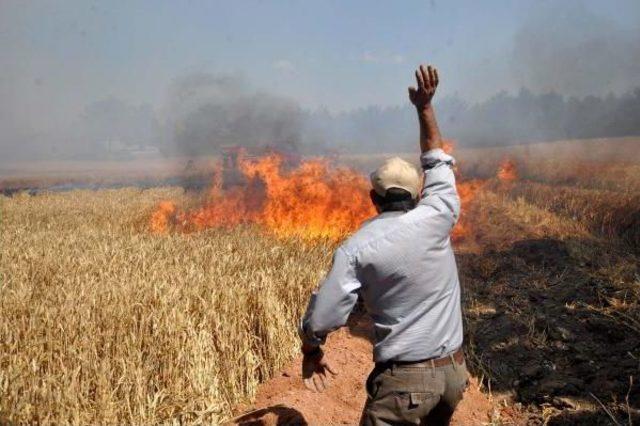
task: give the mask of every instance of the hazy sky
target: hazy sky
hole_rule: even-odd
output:
[[[555,89],[570,94],[599,93],[624,90],[636,83],[637,48],[628,60],[624,52],[640,38],[640,3],[636,0],[601,1],[500,0],[428,1],[170,1],[48,1],[0,0],[0,115],[4,115],[3,126],[63,126],[89,103],[112,96],[134,104],[163,105],[172,79],[192,72],[243,73],[250,85],[295,99],[305,108],[325,107],[336,112],[374,104],[397,105],[406,102],[406,86],[411,83],[413,66],[422,61],[434,62],[442,70],[442,94],[459,93],[464,99],[481,100],[502,89],[515,90],[522,85],[541,90]],[[538,52],[551,65],[550,72],[562,74],[566,66],[557,62],[558,51],[591,52],[589,45],[574,46],[591,38],[595,40],[593,56],[570,61],[574,74],[593,68],[601,71],[608,65],[615,71],[617,62],[624,62],[622,74],[595,81],[586,73],[584,85],[546,75],[547,66],[537,59]],[[622,52],[609,56],[612,46]],[[597,57],[607,61],[603,66]]]

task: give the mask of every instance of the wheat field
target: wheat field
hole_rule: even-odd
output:
[[[271,236],[256,225],[239,225],[232,228],[153,234],[148,222],[161,202],[169,199],[186,209],[201,205],[206,195],[185,193],[181,188],[125,189],[1,196],[0,357],[0,424],[218,424],[232,417],[240,403],[250,405],[259,384],[276,374],[299,351],[296,325],[311,291],[327,270],[336,242],[282,239]],[[520,177],[508,183],[495,178],[465,182],[462,178],[459,188],[465,190],[461,223],[465,238],[455,242],[463,292],[466,351],[470,367],[488,391],[503,392],[506,401],[520,401],[522,424],[566,424],[604,424],[613,418],[623,425],[626,418],[640,418],[638,383],[640,336],[640,201],[635,171],[640,163],[629,144],[626,162],[598,166],[589,159],[564,158],[571,168],[537,167],[538,161],[516,158]],[[502,155],[495,153],[492,165],[478,165],[493,170]],[[463,163],[463,174],[477,166]]]
[[[31,197],[25,194],[2,199],[2,277],[0,300],[0,423],[89,424],[217,423],[229,415],[231,406],[254,394],[257,384],[282,366],[297,349],[296,322],[304,308],[309,292],[328,265],[330,250],[320,243],[312,246],[276,240],[249,228],[160,236],[151,235],[144,227],[150,211],[161,198],[181,198],[180,190],[124,190],[80,191]]]

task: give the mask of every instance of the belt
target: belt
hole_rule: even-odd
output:
[[[464,361],[464,354],[462,348],[460,348],[452,354],[451,354],[441,358],[435,358],[413,361],[394,361],[392,360],[379,363],[376,363],[376,367],[386,368],[394,366],[428,367],[440,367],[452,364],[452,360],[461,365]]]

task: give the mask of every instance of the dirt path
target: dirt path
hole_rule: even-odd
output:
[[[278,375],[260,386],[254,407],[239,407],[238,413],[244,413],[235,418],[233,424],[248,425],[272,425],[295,424],[325,425],[334,424],[357,424],[366,396],[364,388],[364,382],[373,365],[371,358],[371,344],[366,337],[368,325],[365,319],[359,319],[357,322],[330,335],[325,350],[329,360],[340,373],[333,380],[330,388],[325,393],[314,393],[303,387],[300,369],[301,358],[297,358]],[[453,425],[479,425],[487,422],[494,405],[488,397],[478,389],[478,381],[472,378],[472,382],[454,416]]]

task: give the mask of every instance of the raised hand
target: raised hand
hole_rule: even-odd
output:
[[[410,101],[415,105],[418,110],[421,110],[429,106],[438,86],[439,80],[437,69],[430,65],[427,66],[421,65],[415,72],[417,83],[417,88],[411,87],[408,88]]]
[[[417,88],[409,87],[409,97],[411,101],[415,106],[418,113],[420,128],[420,146],[423,153],[436,148],[442,148],[442,140],[435,115],[435,111],[431,103],[439,82],[438,72],[435,67],[430,66],[421,65],[415,72],[417,84]]]

